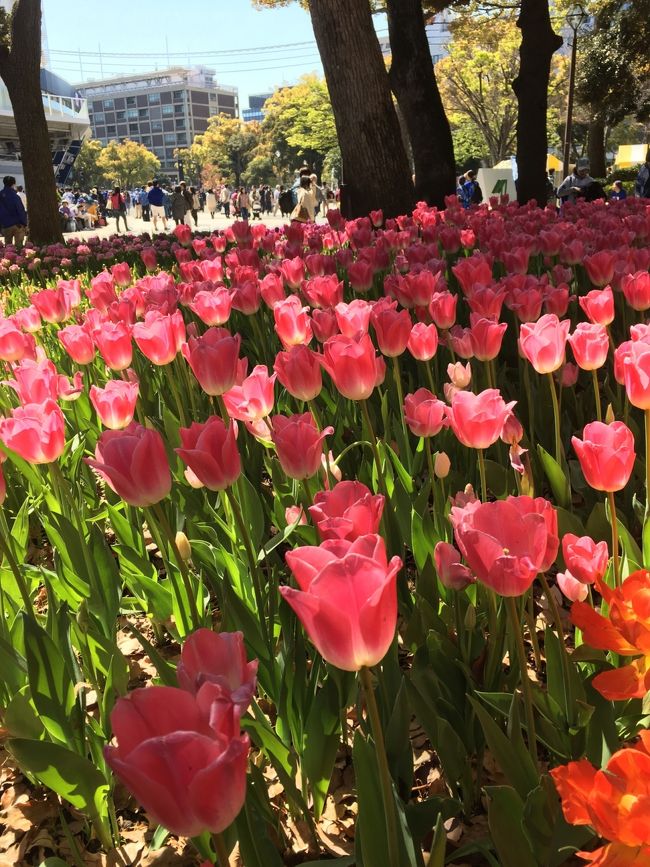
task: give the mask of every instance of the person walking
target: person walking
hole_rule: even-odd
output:
[[[291,221],[303,222],[306,223],[314,220],[315,212],[315,196],[312,190],[312,183],[309,175],[303,175],[300,179],[300,185],[297,191],[297,203],[290,216]]]
[[[150,221],[150,207],[148,197],[148,191],[152,188],[152,184],[149,183],[146,188],[144,188],[141,190],[139,198],[141,206],[142,216],[143,221],[148,222]]]
[[[318,185],[316,173],[312,173],[310,176],[311,186],[311,190],[314,195],[315,207],[315,212],[314,217],[319,214],[325,197],[324,196],[323,189]]]
[[[189,189],[192,199],[191,213],[196,227],[198,227],[198,211],[201,209],[200,198],[199,194],[195,187],[191,186]]]
[[[142,191],[140,188],[136,188],[133,193],[134,211],[134,216],[137,220],[142,218],[142,205],[140,200],[141,198]]]
[[[635,184],[635,196],[638,198],[650,198],[650,150],[648,150],[644,164],[640,168]]]
[[[239,193],[238,204],[239,209],[242,220],[248,221],[250,214],[251,201],[248,193],[244,187],[240,187]]]
[[[182,193],[186,201],[187,206],[186,211],[191,211],[193,207],[193,197],[191,192],[184,181],[181,181],[180,184]],[[192,225],[189,222],[189,217],[188,220],[188,225]]]
[[[586,189],[595,182],[589,173],[590,168],[587,163],[583,163],[575,165],[570,175],[565,178],[557,191],[557,196],[565,203],[575,204],[579,198],[584,197]]]
[[[217,202],[215,194],[213,189],[208,189],[206,196],[206,206],[211,219],[214,219],[217,208]]]
[[[118,234],[120,231],[120,217],[123,221],[125,231],[129,231],[126,219],[126,203],[119,186],[115,186],[110,197],[110,206],[112,214],[116,220],[116,230]]]
[[[261,219],[262,203],[262,195],[259,189],[254,188],[252,192],[251,197],[252,212],[253,220],[257,219]]]
[[[158,219],[162,220],[164,230],[167,231],[167,221],[164,206],[164,193],[160,186],[158,180],[153,180],[151,188],[148,193],[148,200],[151,211],[154,232],[158,230]]]
[[[280,202],[280,197],[283,192],[284,194],[284,187],[280,185],[276,185],[276,186],[272,192],[272,216],[276,216],[281,213]]]
[[[15,177],[6,175],[3,180],[3,188],[0,192],[0,227],[6,245],[14,244],[17,249],[21,249],[25,238],[27,226],[27,214],[21,198],[15,189]]]
[[[187,204],[182,192],[180,185],[175,185],[171,200],[172,217],[176,224],[177,225],[184,223],[187,210]]]
[[[224,217],[229,218],[230,216],[231,192],[227,184],[223,184],[220,191],[219,200],[220,203],[223,208]]]
[[[464,208],[468,209],[472,204],[479,204],[483,201],[483,196],[481,188],[476,178],[473,170],[470,170],[465,173],[462,185],[462,195],[461,202]]]

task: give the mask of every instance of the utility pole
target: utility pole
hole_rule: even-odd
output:
[[[568,92],[565,125],[565,130],[563,156],[563,175],[566,179],[569,174],[571,158],[572,132],[572,120],[575,86],[578,31],[586,16],[582,6],[577,6],[572,8],[567,18],[567,22],[571,28],[573,36],[571,51]]]

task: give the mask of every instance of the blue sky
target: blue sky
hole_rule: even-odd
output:
[[[302,73],[322,72],[309,15],[296,3],[284,8],[261,11],[255,10],[249,0],[106,0],[42,0],[50,54],[50,68],[70,81],[85,80],[167,67],[167,49],[172,64],[188,65],[188,54],[192,65],[201,63],[216,70],[219,83],[239,87],[241,107],[247,107],[247,94],[272,91],[276,86],[294,82]],[[152,55],[130,58],[109,56],[110,52]],[[196,53],[229,51],[234,53],[199,57]]]

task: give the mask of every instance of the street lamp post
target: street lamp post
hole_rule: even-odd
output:
[[[567,21],[572,31],[572,43],[570,63],[569,81],[565,125],[565,131],[563,155],[563,177],[569,176],[572,139],[572,121],[575,85],[578,31],[586,16],[584,9],[579,5],[572,7],[567,17]]]

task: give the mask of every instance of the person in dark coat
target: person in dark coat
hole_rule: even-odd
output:
[[[14,244],[18,249],[22,247],[26,233],[27,221],[27,215],[21,198],[15,188],[15,178],[11,176],[5,176],[3,180],[3,188],[0,192],[0,228],[4,237],[5,245]]]
[[[178,226],[184,222],[187,209],[187,202],[184,196],[180,185],[176,185],[171,198],[171,203],[172,217]]]

